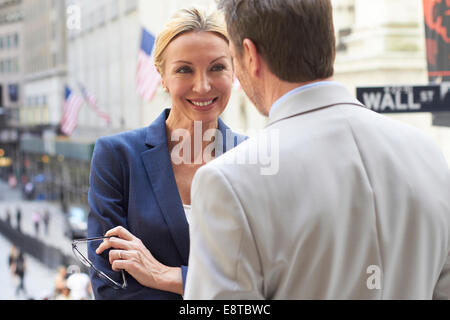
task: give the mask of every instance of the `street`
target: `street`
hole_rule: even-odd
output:
[[[64,236],[64,217],[58,204],[38,201],[23,201],[19,190],[12,190],[4,183],[0,181],[0,219],[5,221],[6,217],[6,211],[9,210],[11,215],[11,223],[13,227],[17,228],[16,215],[17,208],[20,208],[22,213],[21,226],[22,233],[32,236],[46,244],[57,248],[66,255],[73,256],[71,245],[71,240]],[[8,267],[8,257],[11,251],[12,243],[0,233],[0,300],[29,299],[42,299],[44,296],[53,294],[57,269],[51,269],[36,259],[25,253],[25,260],[27,266],[25,276],[25,286],[28,296],[21,294],[16,297],[15,292],[18,282],[12,277]],[[41,221],[38,233],[36,233],[32,217],[34,211],[38,211],[42,213],[45,209],[49,210],[51,219],[49,223],[48,234],[46,234],[43,221]]]

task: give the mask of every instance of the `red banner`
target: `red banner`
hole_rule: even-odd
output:
[[[439,83],[443,81],[450,81],[450,0],[423,0],[424,16],[425,22],[426,44],[429,81],[435,83]]]

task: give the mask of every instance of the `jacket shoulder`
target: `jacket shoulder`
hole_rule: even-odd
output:
[[[97,140],[97,144],[106,144],[114,146],[127,145],[133,145],[138,143],[142,143],[145,141],[146,133],[146,128],[142,128],[119,133],[102,137]]]

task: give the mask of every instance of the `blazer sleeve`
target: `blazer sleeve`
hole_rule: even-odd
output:
[[[192,185],[192,207],[190,229],[190,247],[189,270],[186,281],[186,288],[184,298],[188,300],[205,300],[216,299],[220,300],[235,299],[252,300],[263,299],[262,271],[258,253],[252,233],[240,200],[227,179],[217,168],[208,165],[198,170]]]
[[[91,167],[90,179],[89,200],[90,211],[88,221],[88,237],[98,237],[102,236],[109,230],[119,225],[126,227],[126,213],[124,209],[126,206],[124,195],[124,178],[123,171],[121,167],[123,165],[109,138],[100,138],[95,145]],[[119,273],[112,271],[108,256],[109,251],[104,253],[100,256],[94,252],[100,243],[92,243],[88,249],[89,258],[98,269],[102,271],[120,284],[121,278]],[[90,270],[91,280],[93,291],[96,299],[102,300],[123,299],[123,291],[121,294],[106,284]]]
[[[438,300],[450,300],[450,253],[449,255],[442,271],[438,280],[438,282],[433,293],[433,299]]]

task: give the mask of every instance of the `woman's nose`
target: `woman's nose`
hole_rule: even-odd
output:
[[[203,94],[201,93],[207,93],[211,90],[211,86],[209,77],[208,76],[203,74],[199,74],[195,79],[194,81],[195,81],[193,90],[197,93]]]

